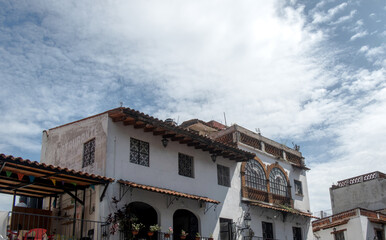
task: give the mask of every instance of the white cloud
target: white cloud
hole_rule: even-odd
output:
[[[341,17],[336,21],[332,23],[335,24],[340,24],[348,21],[352,19],[353,19],[353,18],[357,12],[357,10],[352,10],[349,15],[346,15]]]
[[[342,3],[332,8],[331,8],[326,12],[315,12],[313,16],[313,22],[314,24],[318,24],[328,22],[332,20],[336,15],[337,14],[346,8],[349,5],[346,3]]]
[[[341,179],[338,170],[346,169],[339,162],[354,154],[353,147],[363,144],[361,138],[355,138],[339,129],[349,130],[350,126],[363,123],[374,114],[376,105],[368,98],[382,89],[379,81],[384,75],[384,69],[372,70],[361,69],[352,73],[348,67],[330,62],[337,57],[326,42],[326,32],[307,22],[303,6],[294,7],[284,6],[278,1],[250,1],[237,3],[230,1],[200,1],[184,2],[130,1],[112,2],[29,2],[15,6],[18,19],[30,12],[36,15],[37,23],[20,21],[0,28],[0,39],[8,39],[6,44],[0,45],[0,81],[2,85],[0,107],[4,117],[0,121],[0,132],[6,136],[7,141],[0,142],[0,152],[16,147],[39,152],[40,135],[42,130],[118,106],[121,100],[126,105],[164,119],[168,117],[180,118],[180,122],[192,118],[222,120],[225,111],[228,123],[237,123],[251,129],[260,128],[265,136],[275,139],[286,139],[309,142],[323,140],[333,143],[328,154],[335,154],[335,150],[340,151],[329,163],[315,164],[326,160],[322,158],[305,156],[312,167],[309,178],[313,209],[322,209],[328,199],[328,188],[332,182]],[[313,13],[313,21],[319,23],[331,21],[348,6],[346,2],[324,12],[319,9]],[[325,173],[332,166],[336,166],[336,177],[325,177]],[[359,169],[354,167],[344,172],[348,175],[355,175]],[[384,139],[367,126],[372,131],[374,139]],[[371,48],[360,49],[361,53],[368,54]],[[356,27],[363,27],[363,21],[358,21]],[[383,124],[373,121],[374,128]],[[321,196],[317,193],[320,189],[326,195]],[[342,17],[336,21],[349,21]],[[362,113],[363,108],[369,116]]]
[[[368,33],[365,29],[365,31],[362,31],[357,33],[352,36],[351,35],[350,41],[357,40],[355,39],[361,38],[369,34]]]

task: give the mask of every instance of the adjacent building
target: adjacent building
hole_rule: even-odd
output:
[[[178,127],[172,120],[163,121],[129,108],[116,108],[100,114],[54,128],[43,132],[41,162],[70,168],[117,179],[110,187],[90,192],[88,196],[90,203],[86,217],[91,220],[105,220],[108,215],[116,210],[111,202],[98,200],[101,194],[108,199],[117,199],[119,207],[127,206],[130,210],[146,228],[154,224],[160,224],[164,233],[171,226],[174,230],[174,238],[179,237],[182,230],[189,232],[188,239],[193,239],[197,233],[205,237],[212,235],[216,239],[240,239],[244,238],[281,239],[312,239],[311,222],[306,173],[308,169],[300,152],[287,147],[237,125],[227,127],[215,121],[207,122],[196,119],[185,122]],[[67,199],[62,199],[56,208],[65,208],[69,203]],[[137,237],[146,237],[146,233],[143,229]]]
[[[314,235],[316,239],[346,240],[348,239],[379,240],[385,240],[386,208],[386,175],[381,172],[374,172],[339,181],[337,185],[333,185],[330,189],[331,202],[333,215],[312,222]]]

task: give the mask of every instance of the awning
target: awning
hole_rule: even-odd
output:
[[[254,206],[258,206],[264,208],[271,209],[283,212],[287,212],[290,213],[307,217],[313,218],[317,218],[319,217],[312,216],[312,214],[304,212],[288,207],[277,205],[273,205],[256,202],[249,202],[250,205]]]
[[[102,184],[107,186],[109,183],[114,181],[114,179],[88,173],[46,164],[5,155],[0,153],[0,193],[33,197],[40,197],[57,196],[58,194],[69,193],[69,194],[76,189],[83,190],[89,187]]]
[[[221,202],[206,197],[189,194],[176,191],[152,186],[140,184],[128,181],[120,180],[118,180],[118,183],[134,188],[138,188],[144,190],[160,193],[174,196],[179,197],[180,197],[202,201],[210,203],[218,204]]]

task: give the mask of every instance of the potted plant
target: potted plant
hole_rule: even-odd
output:
[[[198,240],[202,239],[201,238],[201,236],[199,232],[197,232],[196,235],[195,239]]]
[[[209,238],[207,239],[210,240],[214,240],[213,235],[214,234],[210,234]]]
[[[173,231],[172,227],[169,227],[167,233],[164,234],[165,239],[166,238],[169,238],[170,236],[173,232]]]
[[[140,229],[144,227],[145,226],[141,223],[133,223],[132,226],[132,233],[134,236],[138,234]]]
[[[156,232],[160,230],[162,228],[157,224],[153,225],[152,224],[149,228],[148,236],[153,236],[154,234],[154,232]]]
[[[181,230],[181,234],[180,237],[181,239],[185,239],[188,234],[188,233],[183,230]]]

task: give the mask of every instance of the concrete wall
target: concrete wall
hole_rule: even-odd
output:
[[[377,210],[386,208],[386,179],[379,178],[368,181],[339,188],[335,189],[330,188],[330,193],[331,203],[333,214],[339,213],[345,211],[359,207],[364,208],[370,210]]]
[[[242,207],[240,203],[240,188],[241,184],[240,171],[240,164],[234,161],[217,156],[216,164],[212,161],[209,153],[177,142],[170,141],[166,148],[162,146],[161,136],[155,136],[151,133],[144,132],[143,129],[136,129],[132,126],[125,126],[121,123],[114,123],[109,119],[108,129],[107,152],[106,158],[107,166],[106,176],[135,182],[142,184],[165,188],[185,193],[208,197],[221,202],[216,208],[213,207],[204,215],[204,208],[200,208],[197,201],[182,198],[167,209],[165,195],[134,189],[130,199],[126,197],[123,202],[140,201],[147,203],[155,208],[159,214],[159,222],[165,232],[168,226],[172,226],[172,217],[175,210],[183,208],[191,211],[198,217],[202,236],[209,236],[212,232],[216,238],[219,231],[219,217],[232,219],[237,222],[243,215]],[[130,162],[130,137],[132,137],[149,143],[149,167],[136,164]],[[194,178],[182,176],[178,174],[178,153],[181,153],[193,156],[194,166]],[[217,178],[217,163],[230,168],[231,187],[227,187],[218,185]],[[106,198],[110,199],[114,196],[118,197],[119,193],[119,185],[117,182],[113,187],[108,189]],[[102,216],[106,216],[114,210],[112,205],[104,203],[101,207]]]
[[[58,166],[65,167],[80,171],[84,171],[100,175],[105,175],[105,162],[107,138],[107,124],[108,114],[103,114],[94,117],[85,119],[71,124],[49,130],[43,132],[41,156],[41,162]],[[95,163],[82,169],[83,151],[83,144],[95,137]]]

